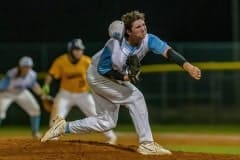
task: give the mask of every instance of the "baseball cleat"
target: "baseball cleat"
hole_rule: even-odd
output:
[[[117,137],[115,136],[112,137],[107,140],[107,143],[112,145],[116,145],[117,139]]]
[[[34,133],[32,135],[33,139],[40,140],[42,136],[43,135],[39,132]]]
[[[63,118],[57,117],[54,121],[54,123],[52,127],[47,131],[41,139],[41,142],[45,142],[52,139],[56,137],[58,137],[64,134],[66,129],[66,122]]]
[[[144,155],[170,155],[172,154],[169,150],[165,149],[157,143],[155,142],[151,142],[153,143],[142,144],[138,147],[137,152],[138,152]]]
[[[59,137],[55,137],[49,140],[54,141],[60,140],[59,139]]]

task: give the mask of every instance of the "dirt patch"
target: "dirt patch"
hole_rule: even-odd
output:
[[[53,160],[57,159],[66,160],[141,160],[178,160],[236,160],[240,159],[240,155],[223,155],[211,154],[195,153],[175,152],[170,156],[144,156],[139,154],[134,151],[138,147],[134,145],[130,146],[126,145],[120,145],[114,146],[96,142],[88,142],[77,140],[66,140],[52,141],[45,143],[41,143],[37,141],[29,139],[1,139],[0,144],[0,159],[7,160],[14,160],[18,159],[25,160]]]

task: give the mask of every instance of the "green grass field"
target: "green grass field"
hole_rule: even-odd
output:
[[[230,146],[232,147],[228,146],[198,146],[194,145],[196,146],[190,145],[173,145],[175,146],[170,145],[166,147],[168,147],[171,150],[175,151],[192,152],[196,152],[207,153],[224,154],[240,154],[240,146]]]
[[[202,144],[201,145],[191,144],[182,144],[184,145],[178,144],[166,144],[165,146],[172,150],[176,151],[193,152],[213,153],[224,154],[240,154],[240,124],[239,126],[235,125],[152,125],[152,130],[154,134],[158,133],[163,134],[180,134],[205,135],[209,135],[213,136],[216,135],[229,136],[234,135],[239,136],[237,144],[230,144],[228,145],[224,144],[212,145],[208,145],[206,141],[206,145]],[[134,127],[126,125],[122,125],[116,129],[118,130],[116,131],[134,131]]]
[[[194,152],[212,153],[227,154],[240,154],[240,126],[232,125],[216,125],[218,126],[212,125],[153,125],[152,128],[154,136],[160,137],[160,141],[162,136],[163,138],[167,137],[167,139],[163,141],[163,145],[171,150],[175,151]],[[169,138],[168,134],[170,135],[193,135],[193,137],[196,135],[204,135],[205,137],[210,136],[210,137],[219,136],[228,137],[233,142],[229,143],[227,138],[225,143],[219,142],[218,144],[217,140],[212,144],[207,141],[199,144],[195,142],[197,139],[193,140],[193,143],[189,142],[190,143],[181,143],[182,138],[176,143],[168,140]],[[24,126],[4,126],[0,128],[0,135],[1,139],[6,138],[31,138],[31,132],[30,127]],[[127,136],[129,132],[130,133],[135,136],[134,133],[134,129],[132,125],[120,125],[114,130],[118,133],[126,133]],[[43,126],[42,131],[44,131],[48,128]],[[235,139],[231,139],[231,135],[235,137]]]

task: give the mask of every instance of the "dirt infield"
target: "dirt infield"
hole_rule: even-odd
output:
[[[29,138],[5,139],[0,138],[0,160],[48,160],[96,160],[159,160],[220,160],[240,160],[240,155],[227,155],[211,154],[195,153],[177,152],[173,152],[173,155],[169,156],[144,156],[139,154],[135,152],[137,145],[127,145],[127,142],[131,143],[129,139],[123,146],[123,144],[115,146],[97,142],[89,142],[78,140],[76,140],[80,138],[74,137],[65,137],[58,141],[54,141],[43,143],[38,142],[40,141],[33,140]],[[133,144],[136,142],[133,138]],[[100,137],[99,141],[103,141]],[[182,143],[181,141],[178,143]]]

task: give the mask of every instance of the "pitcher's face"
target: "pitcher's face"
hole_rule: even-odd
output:
[[[140,40],[144,39],[147,33],[147,29],[145,23],[145,21],[141,19],[139,19],[135,21],[132,23],[132,27],[130,32],[129,29],[127,32],[129,36],[130,39],[139,40]]]

